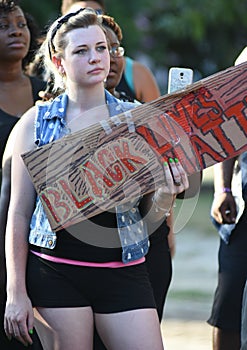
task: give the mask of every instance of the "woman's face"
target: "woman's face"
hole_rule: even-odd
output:
[[[68,13],[69,12],[74,12],[80,9],[80,8],[84,8],[89,7],[94,9],[95,10],[101,11],[102,13],[104,12],[103,9],[99,3],[96,2],[98,1],[79,1],[74,3],[73,3],[69,9]]]
[[[67,83],[72,82],[80,85],[81,86],[92,86],[103,82],[106,78],[109,72],[110,64],[109,52],[105,35],[102,29],[97,25],[93,25],[86,28],[81,28],[75,29],[67,33],[65,37],[67,42],[63,57],[61,60],[61,67],[64,71],[66,77]]]
[[[9,13],[0,13],[0,61],[7,60],[9,62],[18,60],[22,60],[27,54],[29,50],[30,42],[30,32],[27,26],[27,22],[23,13],[24,12],[17,5],[12,12],[11,10]]]
[[[124,67],[124,57],[114,57],[110,54],[110,71],[107,77],[107,80],[105,85],[106,89],[110,90],[110,91],[115,89],[115,88],[119,83],[121,79],[123,73]],[[107,29],[106,33],[109,49],[113,48],[117,48],[121,45],[120,44],[116,35],[113,30],[109,29]]]

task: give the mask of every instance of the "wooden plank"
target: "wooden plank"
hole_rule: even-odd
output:
[[[247,62],[235,67],[230,68],[194,83],[184,90],[163,96],[151,102],[140,106],[126,113],[118,114],[121,125],[116,125],[114,118],[107,120],[111,133],[107,134],[100,123],[95,124],[85,129],[66,136],[61,139],[27,153],[22,156],[37,191],[40,196],[50,222],[51,226],[54,231],[67,227],[99,213],[140,194],[148,193],[164,181],[163,161],[170,157],[178,157],[189,175],[217,163],[240,154],[247,149],[246,137],[247,129]]]

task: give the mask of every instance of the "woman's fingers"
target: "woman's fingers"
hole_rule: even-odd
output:
[[[169,164],[168,162],[164,162],[164,169],[166,180],[166,186],[169,193],[179,193],[183,191],[189,187],[189,183],[187,175],[179,160],[176,158],[169,158]]]
[[[172,171],[173,181],[175,186],[181,186],[181,179],[182,181],[181,176],[179,170],[177,166],[178,162],[178,159],[176,158],[172,159],[174,158],[169,158],[169,164]]]
[[[187,174],[182,166],[180,162],[176,157],[175,159],[175,163],[180,176],[181,182],[183,185],[185,191],[186,188],[187,190],[189,186],[189,182]]]
[[[174,186],[174,182],[173,178],[172,173],[168,164],[169,163],[165,161],[164,164],[164,170],[166,183],[164,187],[167,187],[170,191]]]
[[[30,303],[30,309],[24,310],[23,308],[19,310],[15,310],[13,306],[6,307],[4,319],[4,329],[7,337],[10,341],[13,337],[24,345],[27,346],[32,344],[32,340],[31,336],[33,327],[34,320],[32,308]]]

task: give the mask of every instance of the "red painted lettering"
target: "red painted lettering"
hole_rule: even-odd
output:
[[[111,188],[115,184],[107,177],[106,177],[99,167],[97,167],[93,161],[89,159],[88,161],[81,165],[81,168],[84,172],[86,179],[87,183],[90,187],[95,197],[102,197],[104,188],[103,185],[105,183],[107,187]]]
[[[107,149],[101,149],[97,152],[97,156],[98,160],[102,166],[105,170],[105,171],[109,176],[112,180],[118,183],[122,181],[124,179],[123,172],[124,170],[120,164],[119,160],[116,160],[116,159],[111,151]]]
[[[55,189],[49,188],[48,187],[45,191],[40,194],[43,203],[49,211],[54,220],[58,223],[63,220],[66,220],[69,216],[71,211],[68,205],[65,201],[61,201],[61,196],[60,192]],[[59,215],[58,210],[60,213],[61,209],[65,212],[64,213],[63,215]]]
[[[89,206],[93,202],[92,198],[87,195],[84,195],[82,199],[79,200],[74,192],[73,194],[70,188],[69,189],[68,183],[63,180],[60,180],[59,183],[60,183],[62,187],[65,192],[75,205],[78,209],[83,209]]]
[[[116,155],[122,164],[123,163],[130,173],[135,173],[138,169],[138,167],[134,165],[137,164],[143,164],[143,165],[147,164],[147,160],[146,159],[139,156],[130,152],[129,143],[125,140],[121,140],[121,144],[116,144],[118,143],[113,144],[113,148]]]

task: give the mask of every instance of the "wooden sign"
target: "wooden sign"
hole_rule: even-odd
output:
[[[142,194],[152,191],[160,184],[164,182],[163,161],[170,157],[175,157],[179,158],[187,173],[192,174],[216,163],[238,155],[247,149],[247,62],[235,67],[231,67],[223,71],[201,80],[191,85],[185,90],[163,96],[149,103],[144,104],[132,110],[62,138],[23,155],[23,159],[31,176],[32,180],[45,208],[51,227],[55,231],[79,222]]]

